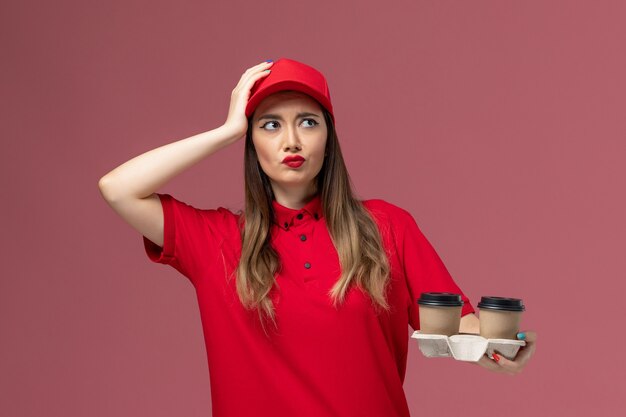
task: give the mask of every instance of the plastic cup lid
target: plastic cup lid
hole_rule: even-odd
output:
[[[464,303],[460,294],[449,293],[445,292],[423,292],[417,302],[419,305],[432,306],[455,307],[459,306],[463,306]]]
[[[517,311],[525,311],[525,307],[523,304],[521,299],[513,298],[502,297],[492,296],[482,296],[481,301],[477,304],[477,308],[494,310]]]

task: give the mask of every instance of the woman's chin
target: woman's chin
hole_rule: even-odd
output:
[[[290,188],[297,187],[304,187],[310,185],[314,178],[306,178],[301,175],[289,175],[287,176],[281,176],[281,178],[276,179],[271,179],[271,182],[280,187]]]

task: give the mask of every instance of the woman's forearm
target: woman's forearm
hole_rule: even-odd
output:
[[[108,200],[115,200],[128,197],[143,198],[149,196],[174,177],[220,149],[240,139],[243,135],[223,125],[216,129],[198,134],[172,143],[167,144],[142,154],[124,163],[103,176],[98,183],[104,197]]]

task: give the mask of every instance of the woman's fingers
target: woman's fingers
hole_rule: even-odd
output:
[[[495,355],[493,361],[495,361],[502,371],[502,372],[506,373],[510,375],[515,375],[522,371],[523,363],[521,363],[519,355],[516,356],[515,360],[510,360],[503,356],[503,355],[496,351],[494,354]]]
[[[232,91],[228,114],[225,124],[236,133],[237,131],[237,136],[245,136],[248,126],[247,118],[245,114],[245,110],[254,84],[258,79],[269,74],[266,70],[270,68],[273,62],[263,62],[247,69],[242,75],[238,83]]]
[[[491,371],[499,373],[505,373],[511,375],[515,375],[520,372],[518,364],[514,361],[509,360],[498,353],[494,351],[494,359],[492,359],[486,354],[481,357],[477,363],[479,365]]]
[[[501,373],[505,371],[498,364],[498,363],[491,359],[485,354],[480,358],[478,362],[474,362],[480,366],[485,368],[491,371],[492,371]]]
[[[263,68],[257,72],[254,72],[250,74],[243,86],[243,90],[247,93],[245,95],[246,103],[250,96],[251,89],[257,80],[270,74],[269,67],[272,63],[268,63],[268,67]]]
[[[518,339],[525,340],[526,342],[535,343],[537,339],[537,333],[533,331],[524,331],[519,333],[518,334]],[[523,335],[523,337],[519,337],[519,335]]]
[[[536,348],[537,333],[533,331],[526,331],[518,333],[518,339],[526,341],[526,345],[521,347],[520,347],[513,361],[508,359],[498,352],[494,352],[493,359],[484,354],[476,364],[477,364],[491,371],[513,375],[517,375],[523,370]]]
[[[518,333],[518,339],[526,341],[526,345],[521,347],[515,359],[516,363],[518,361],[523,365],[528,361],[533,354],[536,348],[536,344],[537,336],[536,332],[532,331],[525,331]]]
[[[251,90],[255,82],[262,77],[267,76],[270,72],[266,70],[269,69],[274,62],[264,62],[248,69],[242,76],[239,82],[232,92],[231,103],[231,113],[241,113],[244,111],[251,94]]]
[[[519,374],[524,368],[536,349],[537,334],[533,331],[527,331],[518,333],[518,339],[525,340],[527,345],[520,347],[514,360],[509,360],[497,352],[495,352],[494,359],[490,362],[494,362],[499,366],[500,370],[508,374],[513,375]]]
[[[251,80],[255,81],[262,76],[270,73],[266,70],[270,68],[273,62],[263,62],[247,69],[242,75],[235,89],[236,90],[245,88],[250,82]],[[251,85],[246,89],[249,90]]]

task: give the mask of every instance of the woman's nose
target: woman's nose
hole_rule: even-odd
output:
[[[297,128],[291,127],[287,129],[285,136],[285,141],[284,146],[285,150],[292,149],[300,149],[300,144],[299,137],[297,132]]]

